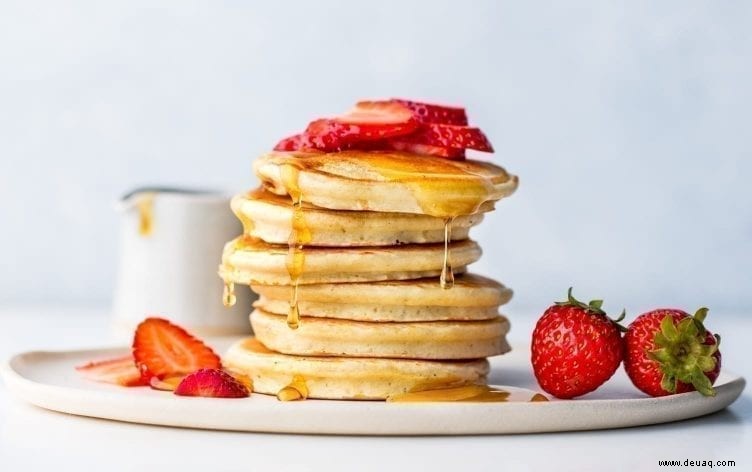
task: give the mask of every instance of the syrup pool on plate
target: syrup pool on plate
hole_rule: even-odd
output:
[[[396,403],[454,402],[483,403],[492,402],[496,403],[519,402],[539,402],[548,401],[547,397],[535,391],[515,387],[480,385],[470,385],[466,386],[425,390],[394,395],[387,398],[387,402]]]

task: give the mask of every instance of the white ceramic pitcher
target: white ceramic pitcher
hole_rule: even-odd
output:
[[[250,333],[249,315],[253,296],[248,287],[236,286],[237,303],[229,309],[222,304],[223,283],[217,274],[224,244],[242,233],[242,226],[230,209],[229,196],[218,193],[165,188],[144,188],[128,193],[118,203],[118,210],[121,214],[119,263],[113,309],[115,334],[123,338],[131,336],[136,325],[148,316],[164,317],[197,334],[210,336]]]

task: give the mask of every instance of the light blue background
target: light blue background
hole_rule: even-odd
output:
[[[239,191],[252,186],[250,160],[313,118],[345,111],[356,99],[401,96],[466,105],[472,120],[487,132],[498,152],[490,158],[522,177],[520,189],[474,233],[486,252],[474,270],[499,278],[517,291],[508,313],[540,310],[574,284],[577,295],[605,297],[607,309],[625,306],[633,313],[659,305],[743,310],[752,307],[752,192],[749,187],[752,156],[752,33],[752,5],[748,2],[592,2],[398,1],[354,2],[321,0],[313,2],[2,2],[0,14],[0,303],[108,303],[113,283],[117,245],[113,200],[133,186],[153,183],[211,187]]]

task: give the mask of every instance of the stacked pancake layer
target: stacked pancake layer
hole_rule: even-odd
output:
[[[466,267],[479,259],[482,250],[467,235],[499,199],[514,192],[518,180],[497,166],[473,161],[456,161],[399,153],[373,152],[342,152],[338,153],[272,153],[257,160],[254,168],[264,188],[233,198],[232,209],[244,225],[244,234],[226,244],[219,272],[226,284],[228,304],[232,302],[232,287],[237,283],[250,285],[260,296],[250,317],[256,338],[240,341],[229,350],[224,359],[225,366],[251,376],[256,392],[274,394],[294,388],[299,397],[346,399],[381,399],[408,391],[483,383],[489,367],[485,358],[509,351],[505,338],[510,324],[499,312],[499,306],[511,299],[511,291],[493,280],[466,273]]]

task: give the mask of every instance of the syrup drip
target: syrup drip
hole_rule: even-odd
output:
[[[154,218],[153,214],[154,194],[153,192],[139,194],[136,203],[136,208],[138,209],[139,217],[138,234],[145,237],[150,235],[153,231]]]
[[[281,389],[277,395],[278,400],[283,401],[294,401],[307,399],[309,394],[307,386],[303,377],[299,375],[295,375],[291,383]]]
[[[234,289],[234,282],[224,281],[223,298],[223,305],[228,308],[234,306],[236,302],[236,297]]]
[[[288,313],[286,321],[288,328],[295,330],[299,328],[300,324],[300,317],[298,299],[298,279],[296,278],[293,283],[292,294]]]
[[[547,402],[549,401],[548,398],[543,395],[539,393],[537,393],[531,398],[530,402]]]
[[[452,225],[454,218],[446,218],[444,221],[444,244],[443,265],[440,277],[440,285],[442,289],[451,289],[454,285],[454,276],[450,258],[449,244],[451,240]]]
[[[247,215],[243,213],[238,212],[236,215],[240,221],[242,225],[243,229],[243,234],[249,236],[253,236],[253,232],[255,228],[254,221]]]
[[[311,233],[305,222],[303,207],[303,196],[298,184],[299,169],[290,163],[280,167],[282,181],[292,200],[292,212],[291,231],[288,242],[288,253],[286,264],[292,287],[288,314],[287,319],[287,324],[290,329],[297,329],[300,324],[300,316],[298,302],[298,288],[300,278],[303,272],[305,261],[304,244],[311,242]]]

